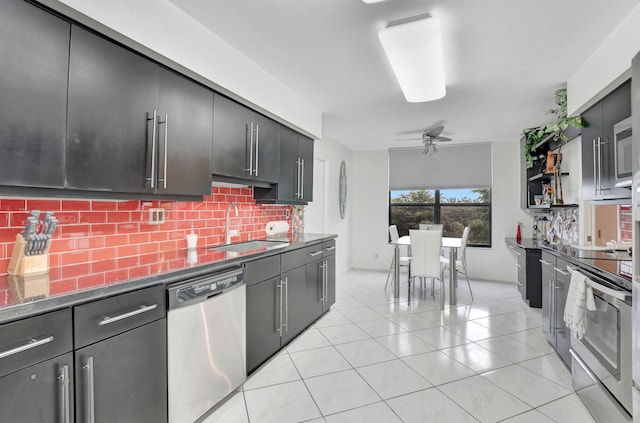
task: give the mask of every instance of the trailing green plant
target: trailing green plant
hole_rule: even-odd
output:
[[[548,110],[546,114],[554,115],[555,119],[551,122],[541,126],[525,129],[522,134],[525,138],[525,159],[527,168],[531,168],[536,159],[535,152],[537,144],[552,134],[552,140],[564,142],[569,141],[564,132],[567,128],[572,127],[578,129],[584,126],[580,116],[567,116],[567,94],[566,87],[555,91],[555,103],[557,107]]]

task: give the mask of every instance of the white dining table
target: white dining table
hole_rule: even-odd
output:
[[[462,245],[462,238],[444,237],[442,238],[441,247],[449,249],[449,291],[450,305],[455,305],[457,302],[456,296],[457,274],[456,267],[457,255],[457,251]],[[400,294],[400,284],[399,280],[400,268],[399,264],[400,250],[401,245],[411,247],[410,236],[406,235],[401,237],[396,241],[390,241],[394,246],[394,298],[399,298]]]

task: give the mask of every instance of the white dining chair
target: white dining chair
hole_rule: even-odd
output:
[[[462,235],[461,242],[461,246],[458,251],[457,259],[455,264],[457,272],[465,275],[470,293],[472,302],[473,300],[473,295],[468,275],[466,257],[466,250],[470,229],[469,227],[465,227]],[[449,267],[450,261],[448,257],[439,257],[442,265],[442,273]],[[464,268],[464,271],[460,270]]]
[[[415,278],[419,277],[423,283],[425,278],[431,278],[432,282],[432,295],[435,299],[434,286],[435,279],[439,279],[441,283],[440,296],[440,300],[441,308],[444,309],[445,291],[444,282],[442,276],[440,257],[440,250],[442,239],[442,232],[437,230],[428,230],[424,231],[416,230],[410,230],[410,238],[412,250],[412,257],[410,265],[409,282],[409,292],[411,292],[412,285],[415,285]]]
[[[396,225],[389,225],[389,235],[392,242],[397,242],[399,239],[399,234]],[[392,257],[392,259],[387,278],[385,286],[385,292],[387,288],[395,266],[395,253]],[[408,267],[412,258],[408,255],[406,256],[399,256],[399,266]]]
[[[443,230],[443,224],[419,224],[419,230],[440,230],[441,233]]]

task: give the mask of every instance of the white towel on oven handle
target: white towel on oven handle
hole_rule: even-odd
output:
[[[566,325],[578,339],[582,339],[586,330],[585,323],[585,309],[592,311],[596,309],[592,288],[588,281],[588,277],[576,270],[573,269],[563,317]]]

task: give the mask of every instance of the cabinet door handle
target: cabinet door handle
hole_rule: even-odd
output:
[[[145,179],[150,182],[150,188],[153,189],[155,188],[156,163],[156,159],[157,129],[156,130],[158,120],[157,117],[157,109],[154,109],[152,118],[147,117],[147,121],[152,120],[152,147],[151,156],[152,154],[151,161],[151,174],[149,178]]]
[[[519,264],[516,264],[518,268],[523,268],[523,266]]]
[[[304,176],[305,160],[303,159],[301,159],[301,185],[301,193],[300,198],[303,199],[304,197]]]
[[[522,253],[518,252],[519,251],[514,251],[516,255],[521,256],[522,256]]]
[[[167,162],[168,154],[167,150],[168,146],[168,114],[165,115],[164,121],[160,121],[159,124],[164,124],[164,160],[163,179],[158,179],[158,182],[163,182],[163,188],[166,189],[167,187]]]
[[[551,280],[548,280],[548,294],[549,314],[549,333],[552,334],[552,328],[553,312],[553,308],[554,304],[552,301],[552,295]]]
[[[285,332],[288,332],[288,277],[285,277],[285,279],[283,283],[284,284],[285,292],[285,318],[284,322]]]
[[[255,142],[255,176],[258,176],[258,171],[259,151],[259,124],[256,124],[256,128],[255,131],[256,135]]]
[[[314,257],[318,255],[323,253],[322,249],[321,251],[317,251],[312,253],[309,253],[309,256]]]
[[[554,267],[554,271],[555,270],[565,276],[568,276],[569,274],[569,273],[562,270],[556,267]]]
[[[301,160],[299,156],[296,161],[297,171],[296,184],[296,190],[295,197],[298,199],[302,198],[301,197],[301,183],[300,185],[301,177]]]
[[[598,140],[594,138],[592,141],[593,155],[593,165],[594,191],[594,195],[598,196],[598,179],[597,158],[597,149],[596,145]]]
[[[325,285],[324,294],[324,298],[325,304],[328,300],[328,263],[326,260],[324,263],[324,287]]]
[[[157,308],[158,304],[153,304],[148,306],[144,305],[140,305],[138,309],[113,317],[105,316],[103,318],[98,324],[98,326],[104,326],[125,319],[153,310]]]
[[[247,126],[247,130],[249,134],[249,143],[250,141],[249,150],[249,167],[244,169],[246,170],[244,171],[248,171],[250,176],[254,175],[253,174],[253,155],[254,129],[254,125],[252,121],[251,123],[246,125]]]
[[[325,251],[331,251],[335,250],[336,247],[334,246],[329,247],[325,248]]]
[[[87,363],[81,368],[86,371],[86,385],[87,389],[86,398],[86,423],[95,423],[95,408],[94,385],[94,371],[93,356],[91,356],[87,359]]]
[[[324,306],[325,300],[325,275],[324,277],[325,272],[325,268],[324,266],[325,262],[323,261],[324,262],[320,262],[319,266],[320,272],[320,279],[319,281],[321,285],[320,294],[321,292],[321,296],[320,300]]]
[[[278,332],[282,336],[283,315],[283,282],[282,280],[279,281],[281,282],[276,285],[276,288],[279,294],[280,302],[278,322],[278,326],[276,328],[276,332]]]
[[[0,352],[0,359],[5,358],[18,353],[26,351],[39,346],[44,345],[53,341],[55,337],[50,336],[48,337],[39,339],[29,338],[27,342],[24,344],[14,348]]]
[[[548,266],[553,264],[551,263],[541,259],[538,259],[539,262],[543,264]]]
[[[69,365],[64,365],[61,370],[61,374],[57,378],[60,382],[60,422],[65,423],[70,423],[70,407],[69,384]]]

